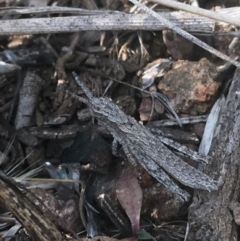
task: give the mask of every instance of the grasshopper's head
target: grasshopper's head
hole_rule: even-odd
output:
[[[129,122],[128,116],[109,98],[105,97],[95,98],[93,96],[93,99],[89,100],[89,105],[92,110],[97,118],[104,122],[106,120],[113,122],[111,123],[126,124]]]
[[[103,121],[103,122],[109,120],[114,123],[125,124],[129,122],[127,115],[114,103],[113,104],[112,100],[106,97],[94,98],[91,92],[80,79],[75,72],[73,72],[73,76],[76,82],[82,89],[86,95],[87,99],[80,97],[77,98],[82,102],[87,104],[92,110],[97,118]]]

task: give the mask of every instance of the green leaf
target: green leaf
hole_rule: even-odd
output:
[[[146,240],[153,239],[153,238],[147,231],[143,230],[142,230],[138,232],[137,235],[138,239],[141,240]]]

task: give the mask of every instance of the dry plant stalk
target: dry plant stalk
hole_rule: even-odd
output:
[[[77,32],[80,31],[99,31],[130,30],[161,30],[166,29],[165,25],[147,14],[131,14],[119,13],[109,14],[108,12],[100,14],[78,16],[64,17],[39,18],[8,20],[0,20],[0,35],[32,34],[51,33]],[[192,14],[180,12],[174,12],[170,13],[158,13],[176,25],[190,32],[212,33],[216,23],[212,20]]]
[[[166,29],[166,25],[160,22],[148,14],[127,14],[110,11],[78,9],[73,8],[55,7],[47,7],[43,8],[8,8],[0,11],[0,16],[7,14],[12,15],[16,14],[19,15],[45,13],[51,14],[52,13],[67,13],[71,12],[71,14],[79,15],[81,16],[49,18],[38,18],[10,20],[1,20],[0,35],[23,34],[57,33],[66,32],[74,32],[84,30],[88,31],[95,30],[161,30]],[[189,32],[209,33],[213,33],[215,29],[215,26],[222,25],[222,23],[214,21],[208,18],[184,12],[172,12],[170,13],[157,13],[164,18],[167,19],[175,25]],[[240,12],[238,6],[233,8],[221,9],[217,13],[235,18],[239,18]],[[215,14],[212,10],[211,14]]]
[[[174,31],[185,38],[204,49],[218,57],[222,59],[231,63],[237,67],[240,67],[240,63],[217,50],[210,46],[205,43],[194,36],[192,35],[180,28],[175,25],[170,21],[166,19],[152,10],[148,7],[136,0],[128,0],[143,10],[157,19],[170,29]]]
[[[0,172],[0,184],[1,192],[0,201],[6,205],[8,209],[12,212],[19,222],[24,226],[28,233],[34,240],[39,241],[48,241],[52,240],[67,241],[64,237],[50,220],[42,214],[39,210],[26,196],[18,187],[16,183],[11,179],[4,174],[5,173]]]
[[[240,68],[240,65],[237,61],[232,59],[226,55],[218,51],[195,37],[182,29],[182,28],[177,26],[174,20],[169,20],[165,17],[155,12],[146,6],[136,0],[129,0],[137,6],[158,20],[156,25],[154,25],[148,21],[148,27],[144,26],[145,19],[141,19],[141,21],[135,22],[135,28],[132,20],[138,15],[121,13],[117,14],[115,13],[109,16],[109,14],[105,15],[101,15],[97,22],[95,17],[95,15],[88,16],[47,18],[24,19],[10,20],[1,20],[1,35],[20,34],[52,33],[61,32],[74,32],[82,30],[127,30],[126,25],[131,27],[127,29],[136,30],[152,30],[153,25],[156,29],[160,30],[160,23],[162,23],[163,28],[168,28],[176,32],[187,39],[220,58],[231,63],[236,66]],[[113,16],[113,19],[108,18]],[[185,20],[183,24],[184,25],[186,24]],[[130,15],[130,19],[128,18]],[[182,14],[185,15],[186,13]]]
[[[176,9],[181,10],[195,14],[202,16],[218,21],[228,23],[235,26],[240,26],[240,20],[230,16],[219,13],[209,10],[204,9],[186,4],[183,3],[170,0],[149,0],[149,2],[152,2],[166,6]]]

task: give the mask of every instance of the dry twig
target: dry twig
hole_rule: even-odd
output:
[[[165,24],[168,28],[176,32],[180,35],[184,37],[202,48],[213,54],[222,59],[231,63],[237,67],[240,67],[240,63],[235,60],[232,59],[226,55],[213,48],[200,40],[192,35],[173,24],[172,22],[166,19],[152,10],[146,6],[142,4],[136,0],[128,0],[130,1],[134,4],[141,8],[143,10],[151,15],[157,19],[161,22]]]
[[[204,9],[197,7],[196,7],[179,2],[170,0],[149,0],[149,2],[153,2],[156,3],[176,9],[181,10],[195,14],[202,16],[204,16],[210,19],[231,24],[231,25],[240,26],[240,20],[236,18],[229,16],[225,14],[219,13],[209,10]],[[223,13],[225,12],[223,11],[222,11]]]

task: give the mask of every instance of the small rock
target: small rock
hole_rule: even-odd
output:
[[[184,113],[193,115],[197,115],[204,114],[210,108],[212,104],[215,100],[216,94],[221,84],[213,80],[217,74],[216,66],[210,63],[207,59],[203,58],[198,62],[192,62],[179,60],[173,64],[173,68],[161,79],[158,85],[158,89],[164,93],[169,99],[174,109],[178,113]]]
[[[156,119],[157,115],[157,112],[156,112],[152,102],[152,99],[149,97],[145,98],[143,98],[139,108],[140,120],[143,121],[147,121]]]

